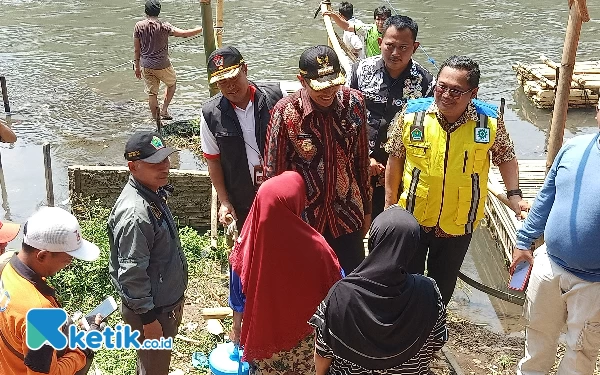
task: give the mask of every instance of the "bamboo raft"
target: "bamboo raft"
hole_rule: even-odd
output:
[[[558,71],[560,67],[559,63],[554,62],[543,55],[540,56],[541,63],[535,64],[524,64],[518,63],[512,66],[525,93],[531,102],[538,108],[552,108],[554,105],[556,89],[558,84]],[[575,62],[574,73],[571,82],[568,104],[569,108],[583,108],[594,107],[598,101],[600,89],[600,61]]]
[[[487,227],[491,234],[496,240],[501,249],[508,260],[512,259],[512,251],[515,245],[516,237],[516,232],[522,224],[515,216],[514,212],[510,209],[497,197],[493,194],[488,194],[488,198],[485,206],[485,216],[487,223]],[[537,193],[541,188],[543,184],[545,176],[546,160],[519,160],[519,185],[523,193],[523,198],[532,203]],[[500,173],[497,167],[493,167],[490,171],[489,176],[489,184],[498,190],[503,191],[504,187]],[[541,242],[536,242],[536,247],[540,246]]]

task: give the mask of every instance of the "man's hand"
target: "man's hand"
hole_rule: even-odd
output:
[[[364,222],[362,228],[361,227],[361,232],[362,238],[364,238],[368,232],[370,228],[371,222],[371,214],[365,214],[364,218]]]
[[[137,79],[141,80],[142,78],[141,69],[139,65],[140,64],[136,64],[135,69],[135,75]]]
[[[337,13],[330,11],[329,11],[322,12],[322,15],[325,16],[329,16],[336,19],[340,17],[339,16]]]
[[[143,326],[143,331],[145,339],[159,339],[163,337],[163,333],[162,326],[158,320],[156,320],[148,324],[144,325]]]
[[[221,205],[218,214],[219,222],[223,224],[224,225],[228,225],[229,223],[226,217],[229,213],[233,216],[236,221],[237,217],[234,209],[230,202],[226,201],[225,202],[221,202]]]
[[[382,164],[378,162],[373,158],[370,158],[369,175],[370,176],[377,176],[385,172],[385,166]]]
[[[512,275],[514,272],[517,265],[523,261],[525,261],[529,262],[529,264],[533,265],[533,255],[531,250],[522,250],[515,247],[513,250],[512,258],[512,262],[509,268],[509,273]]]
[[[529,211],[530,205],[527,201],[523,200],[520,196],[516,195],[514,195],[508,198],[509,200],[510,208],[515,212],[517,219],[522,220],[525,218],[524,212],[525,212]]]
[[[88,326],[90,331],[92,330],[101,331],[103,330],[101,326],[103,318],[104,317],[100,314],[97,314],[95,317],[94,322]]]

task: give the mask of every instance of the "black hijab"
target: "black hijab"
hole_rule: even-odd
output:
[[[425,276],[409,274],[403,269],[416,251],[419,243],[420,233],[419,225],[413,216],[401,207],[395,206],[382,212],[374,221],[370,230],[369,247],[370,253],[356,270],[333,286],[324,301],[325,307],[323,319],[313,318],[310,322],[319,327],[325,341],[336,355],[364,368],[372,370],[389,369],[400,365],[417,354],[428,338],[438,318],[438,292],[433,281]]]

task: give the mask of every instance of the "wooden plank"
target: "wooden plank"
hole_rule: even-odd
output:
[[[205,320],[212,319],[222,319],[230,317],[234,316],[233,315],[233,311],[231,308],[227,307],[218,307],[216,308],[204,308],[200,311],[202,316]]]
[[[493,238],[495,238],[504,255],[507,259],[511,259],[516,240],[516,231],[523,223],[515,218],[514,212],[493,195],[489,193],[485,208],[485,214],[487,223],[487,227]],[[545,177],[545,160],[519,160],[519,185],[523,192],[523,198],[532,203],[537,193],[543,184]],[[504,190],[504,185],[499,171],[497,167],[492,167],[489,174],[489,184],[500,186]]]

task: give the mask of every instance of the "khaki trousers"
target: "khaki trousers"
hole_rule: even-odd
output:
[[[138,357],[136,375],[168,375],[169,371],[171,356],[171,350],[137,350]],[[182,319],[184,300],[171,311],[165,312],[158,314],[157,319],[161,323],[163,332],[163,337],[175,337]],[[122,303],[121,310],[124,322],[130,325],[132,330],[136,330],[140,331],[139,341],[144,342],[143,325],[139,316]]]
[[[528,321],[526,332],[525,357],[518,364],[517,375],[547,374],[555,362],[558,342],[561,331],[566,323],[566,350],[556,375],[578,374],[589,375],[593,373],[600,345],[600,282],[587,282],[566,271],[549,258],[544,248],[539,248],[534,255],[534,263],[526,295],[525,315]]]

